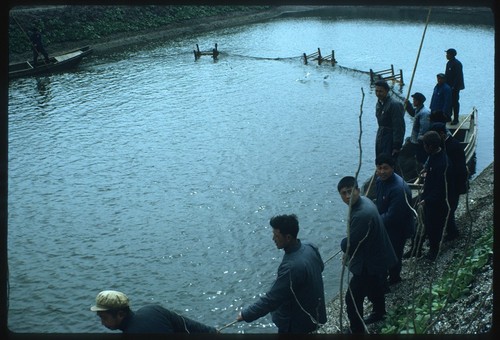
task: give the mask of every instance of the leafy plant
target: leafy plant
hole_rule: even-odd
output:
[[[453,262],[460,264],[447,270],[439,280],[433,284],[429,290],[423,293],[416,298],[411,306],[402,306],[388,313],[385,323],[381,330],[381,334],[420,334],[425,332],[435,316],[439,314],[445,307],[447,303],[455,301],[469,292],[469,285],[475,279],[475,274],[485,266],[489,262],[493,252],[493,229],[491,226],[486,232],[474,245],[467,250],[465,259],[461,264],[458,258]]]

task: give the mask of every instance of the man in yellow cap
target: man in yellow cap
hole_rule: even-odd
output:
[[[124,333],[218,333],[216,329],[180,315],[161,306],[155,304],[147,305],[134,312],[130,309],[128,297],[122,292],[111,290],[106,290],[100,292],[96,297],[96,304],[89,309],[92,311],[97,312],[102,324],[109,329],[114,330],[120,330]]]

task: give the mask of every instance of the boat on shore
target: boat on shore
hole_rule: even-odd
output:
[[[48,62],[44,61],[43,57],[39,58],[37,65],[33,65],[31,61],[27,61],[9,64],[9,79],[13,79],[32,76],[41,74],[45,74],[65,71],[78,65],[84,57],[92,53],[93,49],[89,46],[85,46],[80,48],[66,52],[56,56],[51,56]]]
[[[474,106],[468,115],[459,115],[459,124],[453,125],[449,122],[445,125],[454,138],[458,140],[464,149],[468,173],[469,178],[475,173],[476,161],[477,124],[477,110]],[[407,138],[398,157],[398,163],[396,166],[396,172],[403,177],[412,191],[412,196],[414,200],[418,197],[423,186],[423,179],[419,175],[422,166],[415,160],[413,148],[408,138]],[[366,196],[372,199],[375,197],[375,174],[363,185],[364,192]]]

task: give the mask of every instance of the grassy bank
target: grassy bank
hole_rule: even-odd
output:
[[[268,10],[272,6],[137,6],[46,6],[41,8],[15,7],[9,13],[9,56],[29,53],[32,49],[27,36],[32,27],[38,27],[42,33],[45,45],[56,46],[71,42],[86,41],[97,41],[115,34],[124,33],[132,34],[146,30],[153,30],[173,24],[181,23],[189,20],[230,15],[251,13]]]

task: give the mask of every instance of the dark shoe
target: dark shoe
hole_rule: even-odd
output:
[[[371,313],[369,316],[363,319],[365,324],[368,325],[385,319],[385,314],[379,314]]]
[[[454,125],[456,125],[460,122],[456,119],[455,119],[449,124]]]
[[[401,282],[402,280],[403,279],[399,276],[397,277],[390,277],[388,280],[388,285],[391,286]]]

